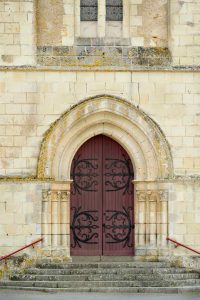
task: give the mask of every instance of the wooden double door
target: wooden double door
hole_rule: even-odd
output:
[[[133,178],[133,167],[130,159],[127,153],[117,142],[106,136],[102,135],[98,135],[85,142],[77,152],[73,160],[71,170],[71,178],[73,181],[71,189],[71,202],[70,227],[71,231],[70,235],[71,251],[71,255],[76,256],[99,256],[106,255],[125,256],[134,254],[134,227],[133,186],[132,182]]]

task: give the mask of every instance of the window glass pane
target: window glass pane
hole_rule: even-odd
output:
[[[121,7],[107,7],[106,10],[106,21],[122,21],[123,19],[123,8]]]
[[[121,0],[106,0],[106,21],[123,21],[123,1]]]
[[[109,6],[123,6],[123,1],[121,0],[106,0],[106,5]]]
[[[98,17],[98,1],[96,0],[81,0],[81,2],[80,17],[81,21],[97,21]]]

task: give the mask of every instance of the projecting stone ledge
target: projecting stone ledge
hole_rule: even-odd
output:
[[[35,72],[40,71],[122,71],[126,72],[130,71],[135,72],[147,72],[151,71],[156,72],[156,71],[171,72],[200,72],[200,66],[198,65],[173,65],[161,66],[157,65],[153,66],[138,65],[130,66],[122,67],[124,66],[94,66],[96,67],[88,66],[72,66],[68,65],[64,66],[52,65],[46,66],[48,65],[42,65],[36,64],[38,65],[27,65],[5,66],[1,66],[0,64],[0,71],[31,71]]]

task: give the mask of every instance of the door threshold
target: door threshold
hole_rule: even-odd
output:
[[[138,256],[136,260],[136,256],[72,256],[72,262],[106,262],[129,262],[139,260],[139,258]]]

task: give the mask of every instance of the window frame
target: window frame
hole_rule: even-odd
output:
[[[97,29],[98,34],[97,38],[104,38],[106,34],[106,0],[98,0],[98,18],[97,23],[98,31]],[[130,4],[130,0],[123,0],[123,12],[122,31],[123,33],[122,37],[125,38],[129,38],[130,36],[129,30],[130,26],[130,10],[129,8]],[[75,0],[75,37],[80,38],[81,38],[81,32],[80,27],[81,29],[81,22],[85,22],[80,20],[80,0]]]

